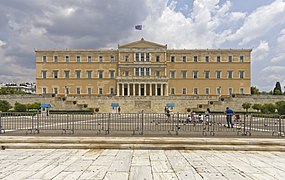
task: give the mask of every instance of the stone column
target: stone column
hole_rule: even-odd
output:
[[[165,84],[166,88],[165,91],[166,89],[166,94],[164,95],[168,96],[168,84]]]
[[[125,93],[124,90],[124,85],[126,84],[122,83],[122,95],[123,97]]]
[[[121,95],[119,93],[120,88],[119,90],[120,85],[121,84],[117,83],[117,89],[116,87],[117,95],[117,96]]]
[[[155,84],[155,96],[157,96],[157,84]]]
[[[133,84],[133,96],[135,96],[135,88],[136,84],[134,82]]]
[[[160,90],[161,96],[163,96],[163,84],[160,84],[161,89]]]
[[[141,96],[141,84],[139,82],[138,86],[139,90],[139,96]]]
[[[148,84],[150,85],[150,96],[152,96],[152,83]]]
[[[128,82],[128,96],[130,96],[130,84]]]
[[[146,96],[146,83],[144,83],[144,96]]]

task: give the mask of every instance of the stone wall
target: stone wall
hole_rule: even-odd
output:
[[[174,111],[186,113],[188,108],[195,111],[205,111],[207,107],[214,111],[224,111],[225,107],[229,107],[236,111],[244,111],[242,107],[242,103],[248,102],[254,104],[274,103],[281,100],[285,101],[285,96],[260,95],[244,96],[227,97],[223,97],[223,102],[220,97],[216,96],[195,96],[163,97],[112,97],[104,96],[100,97],[96,96],[82,96],[54,97],[51,95],[2,95],[0,98],[2,100],[6,100],[13,105],[17,102],[24,104],[38,102],[40,103],[51,104],[53,110],[84,110],[91,109],[95,110],[97,107],[99,110],[99,112],[112,112],[111,103],[119,103],[121,107],[121,112],[131,112],[136,113],[142,110],[146,112],[164,112],[164,108],[167,103],[175,103]],[[254,111],[252,108],[250,111]]]

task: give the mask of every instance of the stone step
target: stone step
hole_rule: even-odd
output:
[[[285,142],[283,138],[277,139],[238,138],[179,138],[157,137],[85,137],[40,137],[6,136],[2,136],[0,139],[0,146],[4,149],[8,148],[15,149],[150,149],[173,150],[231,150],[254,151],[285,151]]]

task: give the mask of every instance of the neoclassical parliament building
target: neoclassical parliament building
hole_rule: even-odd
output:
[[[118,45],[118,49],[98,49],[36,50],[36,94],[43,94],[72,95],[118,96],[185,96],[208,95],[220,95],[227,96],[233,94],[250,94],[251,78],[250,74],[251,49],[168,49],[167,45],[163,45],[141,39],[141,40],[122,45]]]

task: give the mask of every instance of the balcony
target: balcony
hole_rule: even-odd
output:
[[[168,78],[165,76],[156,77],[154,76],[130,76],[124,77],[126,76],[121,76],[116,78],[118,82],[168,82]]]

